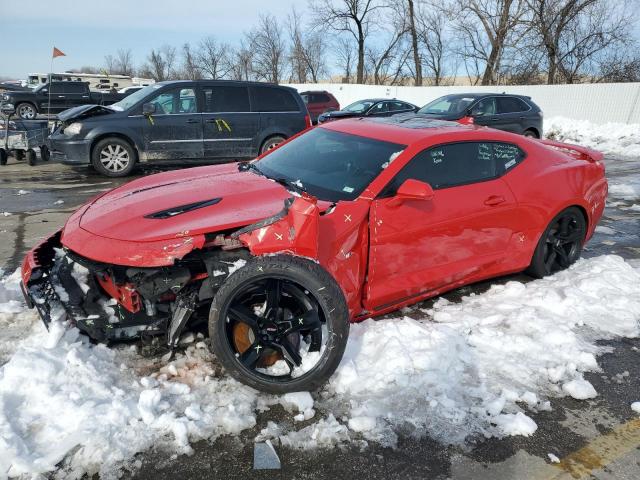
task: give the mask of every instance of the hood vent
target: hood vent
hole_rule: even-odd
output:
[[[223,198],[219,197],[213,199],[201,201],[189,204],[174,207],[156,212],[145,216],[145,218],[154,219],[165,219],[169,218],[185,213],[202,208],[214,205],[220,202]]]

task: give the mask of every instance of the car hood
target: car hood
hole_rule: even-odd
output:
[[[336,111],[326,112],[321,115],[325,118],[335,118],[352,117],[362,115],[357,113],[347,111],[343,111],[339,110],[341,111]]]
[[[431,113],[423,113],[417,112],[409,115],[417,115],[424,118],[428,118],[453,121],[462,118],[465,114],[455,113],[443,113],[439,114]]]
[[[94,200],[82,215],[79,225],[81,229],[96,235],[117,240],[140,242],[149,242],[227,230],[242,227],[276,214],[283,209],[285,199],[293,196],[284,187],[267,178],[250,171],[239,171],[236,163],[187,169],[163,173],[142,178],[115,189]]]
[[[93,116],[115,113],[115,110],[99,105],[82,105],[65,110],[57,115],[58,119],[62,121],[76,120]]]

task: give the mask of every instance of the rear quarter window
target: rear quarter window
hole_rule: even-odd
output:
[[[253,105],[253,111],[262,112],[283,112],[300,111],[298,103],[293,95],[290,91],[276,87],[268,87],[252,87]]]

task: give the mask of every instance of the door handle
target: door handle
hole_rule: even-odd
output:
[[[495,196],[495,195],[487,198],[484,202],[485,205],[490,206],[495,206],[501,204],[505,202],[505,198],[501,196]]]
[[[200,123],[200,120],[196,119],[190,119],[185,123],[191,124]]]
[[[58,95],[58,98],[67,98],[63,95]]]
[[[211,119],[206,119],[205,122],[208,123],[215,123],[217,119],[213,118]]]

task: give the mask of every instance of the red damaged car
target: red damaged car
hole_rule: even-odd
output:
[[[349,323],[379,315],[479,280],[525,270],[537,278],[568,267],[579,258],[583,244],[592,235],[604,209],[607,187],[601,153],[577,146],[530,139],[500,131],[436,120],[394,117],[379,119],[350,119],[307,130],[253,162],[179,170],[141,178],[102,195],[75,211],[64,228],[28,253],[22,267],[23,286],[29,305],[37,308],[45,323],[62,315],[96,341],[109,341],[145,335],[166,335],[167,344],[173,348],[185,326],[208,321],[211,348],[228,373],[252,387],[271,392],[310,390],[323,384],[339,364],[347,342]]]

